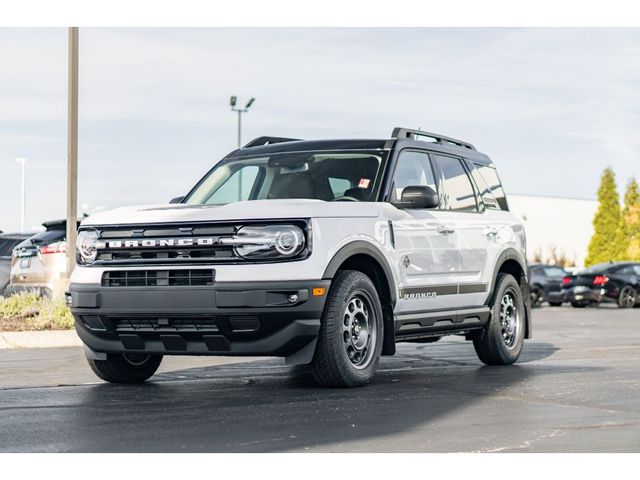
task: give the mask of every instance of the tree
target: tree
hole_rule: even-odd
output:
[[[623,239],[622,241],[624,260],[631,260],[640,261],[640,189],[636,180],[632,177],[627,186],[624,201],[624,207],[622,211],[620,227]]]
[[[598,193],[599,206],[593,220],[594,232],[589,244],[587,257],[585,261],[586,267],[599,263],[617,260],[626,255],[621,251],[624,246],[624,237],[621,227],[621,210],[615,182],[615,175],[612,169],[608,167],[603,172]]]

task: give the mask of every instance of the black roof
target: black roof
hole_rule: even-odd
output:
[[[408,148],[427,149],[431,151],[452,154],[462,156],[476,163],[483,165],[492,165],[491,159],[484,154],[477,151],[473,145],[456,139],[426,132],[399,128],[395,128],[390,139],[341,139],[307,140],[290,139],[281,137],[260,137],[251,141],[243,148],[237,149],[225,157],[226,159],[239,158],[250,156],[270,155],[277,153],[325,150],[379,150],[397,148]],[[422,137],[429,138],[433,141],[418,140]]]

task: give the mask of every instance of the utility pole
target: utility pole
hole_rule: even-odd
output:
[[[230,101],[231,111],[238,112],[237,133],[237,148],[240,149],[241,147],[241,119],[242,113],[246,113],[254,102],[255,98],[252,97],[245,106],[244,108],[236,108],[237,98],[236,96],[231,96]],[[238,200],[242,200],[242,169],[238,172],[239,180]]]
[[[78,58],[79,33],[78,27],[70,27],[68,33],[68,122],[67,187],[67,216],[66,233],[67,277],[69,278],[75,266],[76,258],[77,216],[78,140]]]
[[[21,165],[21,223],[20,232],[25,232],[25,217],[26,201],[25,178],[25,171],[26,163],[27,159],[22,157],[17,157],[16,162]]]

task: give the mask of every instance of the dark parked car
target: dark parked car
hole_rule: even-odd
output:
[[[529,277],[532,306],[538,306],[546,301],[552,306],[561,306],[564,300],[562,290],[562,279],[570,273],[558,265],[531,264],[529,267]]]
[[[0,295],[3,294],[9,282],[11,265],[11,257],[13,248],[33,234],[27,234],[17,233],[15,234],[0,234]]]
[[[603,302],[616,302],[620,308],[630,308],[639,306],[640,276],[640,262],[609,262],[593,266],[577,274],[564,277],[562,283],[565,300],[570,302],[575,308],[584,307],[590,304],[599,304]]]

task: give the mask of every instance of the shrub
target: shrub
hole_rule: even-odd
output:
[[[69,329],[73,328],[74,321],[69,309],[62,300],[53,300],[43,297],[36,293],[24,292],[7,297],[0,297],[0,331],[41,330],[50,330]]]

